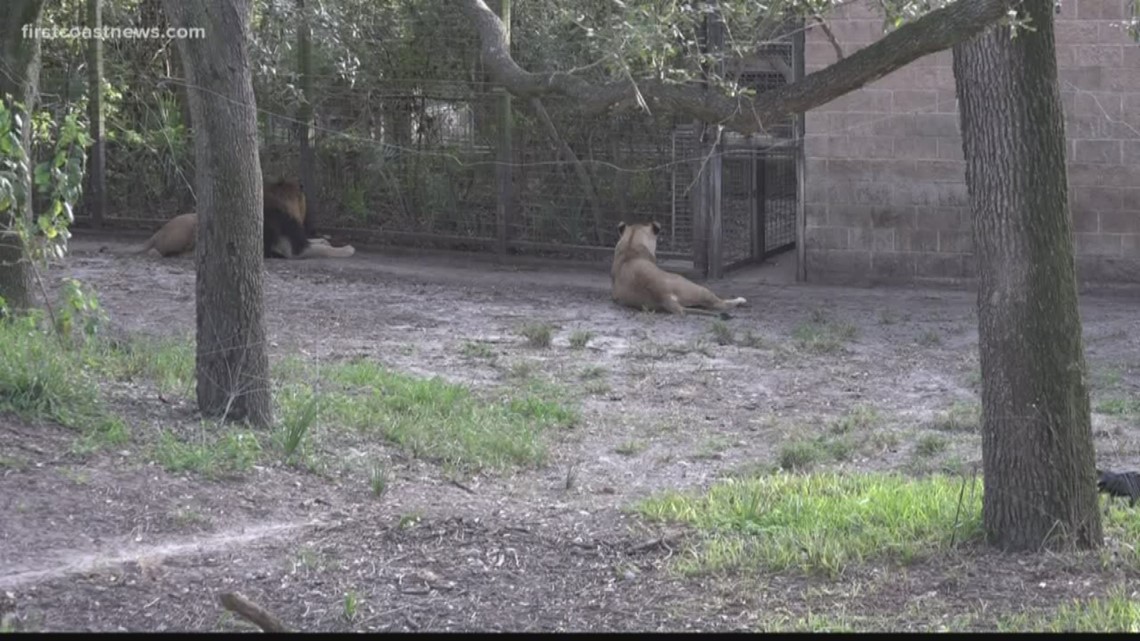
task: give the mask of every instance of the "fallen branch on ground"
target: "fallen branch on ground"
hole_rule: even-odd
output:
[[[224,608],[233,612],[256,625],[265,632],[292,632],[278,618],[237,592],[223,593],[218,596],[219,601]]]

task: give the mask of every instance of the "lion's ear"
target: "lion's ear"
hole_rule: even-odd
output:
[[[659,234],[661,230],[661,226],[657,221],[653,221],[651,224],[653,231],[654,235],[655,235]]]
[[[622,222],[619,222],[617,227],[620,235],[621,234],[625,232],[624,231],[627,226],[627,225],[624,221],[620,221]]]

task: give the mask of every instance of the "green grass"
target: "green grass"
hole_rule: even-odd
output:
[[[793,338],[797,347],[802,350],[819,354],[833,353],[842,350],[844,345],[854,339],[857,335],[857,328],[849,323],[835,321],[827,318],[826,314],[818,311],[813,313],[810,320],[797,326],[793,331]]]
[[[830,432],[837,434],[845,434],[860,430],[865,430],[873,427],[878,424],[881,418],[877,410],[872,407],[860,404],[853,407],[841,417],[830,424]]]
[[[1078,600],[1060,606],[1051,612],[1023,613],[1006,617],[999,621],[998,630],[1004,632],[1099,632],[1103,633],[1120,632],[1140,633],[1140,601],[1130,598],[1125,588],[1117,587],[1107,597]]]
[[[580,420],[577,411],[553,396],[555,392],[535,383],[503,393],[497,398],[484,398],[459,385],[436,378],[420,378],[388,370],[371,361],[358,360],[323,367],[322,379],[328,383],[322,408],[324,420],[379,436],[402,447],[414,456],[434,460],[470,471],[539,465],[545,460],[546,450],[543,433],[550,428],[573,426]]]
[[[794,569],[837,576],[853,564],[871,561],[907,564],[948,549],[956,528],[956,542],[977,541],[981,535],[981,491],[967,492],[955,523],[961,480],[938,475],[917,479],[885,474],[838,475],[829,473],[805,475],[778,474],[747,479],[726,479],[702,494],[667,493],[638,503],[635,511],[652,520],[679,522],[695,528],[704,535],[678,563],[677,569],[685,573],[767,570],[778,572]]]
[[[614,452],[620,455],[630,457],[642,453],[648,446],[642,441],[634,439],[634,440],[625,441],[614,448]]]
[[[471,471],[540,465],[546,457],[545,431],[553,427],[570,427],[581,421],[578,411],[562,388],[531,375],[516,377],[506,389],[481,394],[439,378],[426,379],[388,370],[377,363],[363,360],[315,365],[295,355],[273,361],[276,424],[270,434],[239,431],[232,426],[203,427],[189,439],[175,431],[162,431],[147,439],[155,460],[172,471],[195,471],[210,476],[244,471],[265,454],[277,451],[288,462],[308,461],[314,437],[329,428],[351,428],[383,438],[420,457],[437,460],[448,466]],[[194,352],[192,342],[139,338],[115,342],[94,336],[83,341],[61,340],[39,319],[0,320],[0,412],[9,411],[26,420],[54,422],[81,432],[76,446],[81,452],[130,441],[130,427],[112,412],[106,400],[106,381],[122,382],[190,396],[194,385]],[[537,330],[535,344],[546,343]]]
[[[1101,414],[1123,417],[1134,417],[1140,414],[1140,398],[1115,395],[1099,399],[1094,406],[1094,412]]]
[[[80,432],[79,450],[96,449],[105,445],[120,445],[130,439],[129,427],[109,410],[101,394],[99,383],[107,371],[115,369],[117,352],[96,341],[63,345],[53,332],[27,318],[0,321],[0,412],[10,412],[25,420],[53,422]]]
[[[837,430],[837,425],[842,426],[842,422],[832,425],[832,434],[822,434],[814,438],[798,437],[782,446],[778,455],[778,467],[786,471],[806,471],[818,464],[831,460],[838,461],[848,461],[860,448],[860,441],[847,432]]]
[[[103,348],[95,364],[97,371],[121,381],[149,381],[162,393],[191,395],[194,387],[195,350],[193,342],[185,340],[161,339],[139,336],[128,341]]]
[[[246,431],[226,431],[220,434],[212,434],[212,426],[203,423],[200,434],[191,443],[180,439],[168,431],[161,432],[158,441],[153,448],[154,459],[166,469],[173,472],[186,471],[194,472],[210,478],[216,478],[237,475],[249,471],[262,455],[262,448],[256,434]]]
[[[528,323],[519,328],[519,332],[526,340],[527,345],[533,348],[540,349],[545,349],[551,347],[554,328],[550,324],[544,323]]]
[[[491,346],[485,343],[468,341],[461,346],[461,353],[464,357],[480,359],[494,359],[495,353]]]
[[[593,338],[595,336],[592,332],[584,330],[575,330],[569,338],[569,345],[571,349],[578,350],[584,349]]]
[[[922,457],[931,457],[941,453],[949,447],[949,441],[944,437],[938,434],[925,434],[915,443],[915,455]]]
[[[717,319],[710,324],[710,332],[715,343],[722,346],[732,345],[736,343],[735,333],[731,327],[723,320]]]
[[[947,410],[938,412],[932,420],[930,427],[937,430],[949,432],[979,433],[981,426],[981,406],[977,403],[955,402]]]

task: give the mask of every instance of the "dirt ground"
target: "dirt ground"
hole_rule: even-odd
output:
[[[708,318],[675,318],[623,310],[610,303],[605,269],[499,265],[475,258],[362,252],[350,259],[267,264],[268,317],[273,357],[296,352],[316,360],[365,355],[403,372],[440,376],[476,387],[502,382],[508,369],[521,363],[567,384],[583,385],[583,371],[601,372],[603,384],[584,396],[582,424],[554,440],[549,463],[539,470],[473,477],[454,484],[440,467],[405,456],[386,443],[353,443],[345,458],[363,451],[383,454],[395,475],[385,496],[374,498],[364,477],[349,467],[313,472],[267,463],[240,478],[216,480],[169,472],[131,448],[79,456],[72,449],[73,431],[0,418],[0,528],[0,617],[19,630],[252,630],[217,605],[216,593],[237,589],[299,630],[452,630],[531,631],[765,630],[813,627],[820,617],[859,622],[874,630],[991,629],[999,615],[1101,593],[1110,580],[1135,578],[1052,558],[1003,556],[980,550],[898,571],[867,567],[837,581],[780,575],[682,577],[668,563],[685,551],[686,532],[641,522],[627,507],[664,489],[701,489],[728,473],[777,463],[781,444],[812,435],[857,406],[874,407],[880,431],[894,434],[831,466],[850,469],[965,470],[981,458],[977,434],[959,435],[937,456],[919,456],[915,444],[940,411],[977,401],[976,317],[972,292],[910,289],[850,289],[772,284],[756,273],[741,272],[713,285],[720,293],[749,299],[730,322],[736,344],[719,344]],[[103,239],[78,238],[65,265],[50,276],[73,276],[94,287],[115,325],[133,332],[190,338],[194,322],[193,260],[114,255],[99,247],[123,247]],[[1085,294],[1081,310],[1093,383],[1109,376],[1115,393],[1135,397],[1140,381],[1140,336],[1135,292]],[[1137,467],[1140,439],[1125,417],[1096,413],[1098,463],[1109,468]],[[138,430],[196,421],[191,401],[144,394],[121,406]],[[835,350],[797,348],[794,339],[806,324],[826,320],[854,328]],[[525,346],[518,327],[527,322],[550,322],[556,329],[550,350]],[[580,329],[595,334],[585,350],[568,350],[569,336]],[[487,344],[496,358],[473,358],[462,349],[468,341]]]

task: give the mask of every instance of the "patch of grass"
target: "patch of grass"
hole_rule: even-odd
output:
[[[606,377],[607,371],[604,367],[598,366],[591,366],[585,368],[580,372],[579,377],[582,380],[587,381],[592,380],[596,380]]]
[[[701,443],[698,450],[693,457],[697,459],[710,459],[719,457],[732,445],[725,437],[715,436],[704,439]]]
[[[582,330],[576,330],[569,336],[569,345],[571,349],[578,350],[584,349],[593,338],[594,336],[593,332]]]
[[[390,371],[371,361],[357,360],[325,366],[322,379],[327,381],[325,412],[330,422],[377,434],[398,445],[417,457],[442,461],[447,465],[472,471],[539,465],[545,460],[546,448],[542,435],[548,428],[574,426],[580,419],[576,409],[558,399],[556,391],[533,382],[521,389],[516,385],[496,398],[477,396],[465,387],[436,378],[425,379]]]
[[[752,330],[747,330],[742,338],[737,341],[737,344],[741,346],[756,349],[762,349],[765,345],[764,340],[758,335],[754,334]]]
[[[734,330],[723,320],[717,319],[710,324],[710,329],[714,342],[722,346],[732,345],[736,342]]]
[[[191,442],[182,441],[170,431],[162,431],[153,449],[155,460],[170,472],[189,471],[211,478],[217,478],[247,472],[259,460],[262,449],[256,435],[251,432],[239,431],[227,431],[216,437],[207,434],[208,427],[204,426],[200,437]]]
[[[373,465],[370,471],[370,485],[373,495],[379,497],[384,495],[388,489],[390,476],[387,469],[383,464],[378,463]]]
[[[344,594],[343,613],[345,620],[350,622],[355,620],[357,615],[359,603],[358,597],[354,591],[349,591]]]
[[[920,335],[917,340],[918,344],[924,347],[933,347],[941,345],[942,341],[941,335],[933,330],[928,330]]]
[[[1128,396],[1113,395],[1098,400],[1094,406],[1095,413],[1121,417],[1134,417],[1140,414],[1140,398]]]
[[[802,471],[809,470],[817,464],[830,460],[841,461],[849,461],[859,448],[859,442],[849,434],[842,433],[838,435],[821,435],[815,438],[806,438],[800,437],[782,446],[779,454],[778,463],[779,468],[785,471]]]
[[[416,526],[422,519],[422,514],[418,511],[414,511],[401,515],[397,527],[400,529],[406,529]]]
[[[713,354],[705,340],[698,339],[691,342],[668,345],[646,342],[630,352],[631,358],[639,360],[661,360],[671,356],[684,356],[691,353],[697,353],[711,358]]]
[[[826,458],[826,453],[817,442],[809,440],[797,440],[782,446],[779,455],[779,465],[781,469],[788,471],[805,470],[810,468]]]
[[[321,396],[308,386],[290,385],[282,388],[277,397],[279,426],[278,431],[278,441],[286,462],[293,462],[304,459],[306,451],[304,446],[306,437],[312,430],[320,412]]]
[[[842,350],[845,344],[854,339],[857,334],[857,328],[852,324],[830,320],[825,313],[816,310],[809,321],[801,324],[793,330],[793,338],[797,347],[803,350],[819,354],[832,353]]]
[[[120,380],[136,381],[143,380],[151,382],[160,392],[190,396],[195,380],[195,344],[189,340],[160,339],[138,335],[127,341],[108,346],[101,351],[98,368],[104,373]]]
[[[171,519],[180,526],[184,527],[193,526],[200,526],[208,524],[210,522],[208,518],[200,513],[190,508],[177,508],[170,513]]]
[[[4,456],[0,455],[0,470],[13,470],[18,471],[26,469],[30,466],[29,462],[23,458],[12,456]]]
[[[644,442],[637,440],[630,440],[620,444],[614,448],[614,452],[623,456],[634,456],[645,450],[647,446]]]
[[[814,614],[810,610],[802,617],[790,617],[786,615],[771,615],[765,616],[763,622],[757,626],[757,631],[762,633],[791,632],[859,632],[859,628],[856,624],[860,619],[847,616],[846,613],[832,614]]]
[[[1090,374],[1090,388],[1097,391],[1106,390],[1112,390],[1117,388],[1121,385],[1123,378],[1121,370],[1118,367],[1107,366],[1103,367],[1092,368]]]
[[[34,318],[17,318],[9,320],[0,320],[0,411],[9,411],[26,420],[55,422],[74,429],[85,429],[107,420],[107,413],[99,393],[97,373],[87,363],[98,355],[84,348],[64,348],[51,330],[38,325]]]
[[[125,443],[130,440],[130,430],[125,422],[110,411],[103,400],[99,382],[110,372],[121,371],[121,353],[112,348],[108,342],[94,339],[81,342],[61,341],[37,315],[0,319],[0,412],[9,411],[27,421],[50,421],[82,432],[73,449],[81,453]]]
[[[925,434],[917,442],[915,446],[915,455],[922,457],[931,457],[941,453],[947,449],[949,444],[946,438],[938,434]]]
[[[526,323],[518,331],[526,340],[528,346],[538,349],[545,349],[551,347],[554,328],[549,323]]]
[[[880,419],[879,412],[872,407],[860,404],[849,409],[843,416],[831,423],[829,427],[830,431],[835,434],[847,434],[859,430],[866,430],[876,425]]]
[[[600,396],[608,394],[613,390],[607,382],[595,380],[596,381],[590,381],[585,387],[586,393],[591,395]]]
[[[1082,600],[1075,600],[1071,603],[1062,605],[1051,612],[1025,613],[1004,617],[998,621],[998,630],[1002,632],[1083,632],[1087,633],[1140,632],[1140,602],[1130,597],[1124,586],[1118,586],[1105,597]]]
[[[679,522],[695,528],[704,535],[677,564],[683,573],[765,570],[779,572],[792,569],[838,576],[854,563],[887,561],[908,564],[947,549],[956,528],[956,542],[975,541],[981,537],[981,492],[968,493],[958,515],[960,479],[934,475],[917,480],[891,474],[846,475],[823,473],[804,475],[781,474],[744,479],[725,479],[701,495],[672,492],[637,503],[635,510],[651,520]]]
[[[461,355],[468,358],[485,359],[491,359],[495,357],[494,351],[489,344],[480,342],[466,341],[461,348]]]
[[[516,379],[529,379],[533,377],[539,369],[537,364],[532,361],[527,360],[523,360],[512,363],[507,373],[509,377]]]
[[[981,428],[981,406],[977,403],[955,402],[948,410],[937,412],[930,425],[932,429],[949,432],[955,432],[978,433]]]
[[[899,319],[897,313],[889,309],[882,309],[879,314],[879,322],[883,325],[892,325],[898,322]]]

